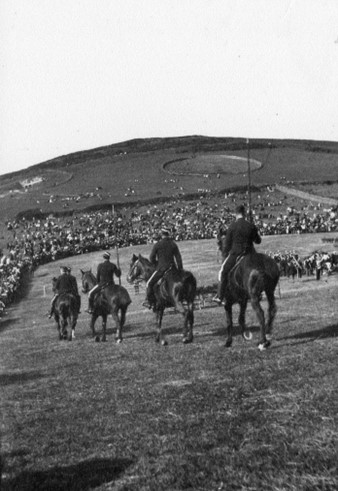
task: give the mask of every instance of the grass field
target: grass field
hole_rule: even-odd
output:
[[[132,252],[149,254],[149,246],[120,249],[123,283],[129,290],[133,301],[128,312],[123,344],[116,345],[111,328],[107,343],[95,343],[90,336],[88,315],[80,314],[74,342],[59,342],[54,324],[46,318],[51,296],[51,279],[58,271],[58,263],[41,266],[28,286],[25,297],[11,308],[0,324],[1,356],[1,453],[4,490],[248,490],[337,490],[338,401],[337,397],[338,311],[338,279],[335,274],[317,281],[312,278],[281,280],[277,295],[278,310],[271,349],[264,352],[257,350],[258,327],[252,311],[248,308],[247,321],[254,334],[253,342],[245,342],[237,331],[232,348],[225,349],[224,310],[206,301],[205,308],[195,311],[195,339],[192,345],[183,345],[181,339],[182,318],[168,311],[164,318],[164,327],[169,345],[163,348],[154,343],[154,316],[141,307],[145,289],[136,295],[125,279]],[[220,265],[214,241],[180,243],[185,267],[195,273],[200,287],[215,284]],[[298,250],[304,255],[322,245],[321,235],[264,238],[260,250]],[[67,259],[79,281],[80,269],[95,268],[102,255],[96,253]],[[87,301],[83,295],[83,313]]]

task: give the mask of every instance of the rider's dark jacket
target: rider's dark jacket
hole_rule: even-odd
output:
[[[150,261],[156,266],[156,271],[164,271],[174,265],[177,266],[178,270],[182,270],[183,268],[182,258],[178,247],[175,241],[169,237],[165,237],[158,242],[154,245],[149,257]]]
[[[107,284],[114,284],[114,274],[118,277],[122,276],[121,275],[121,271],[115,264],[110,262],[111,261],[104,261],[98,265],[97,272],[97,280],[99,285],[101,286]]]
[[[78,290],[76,281],[75,277],[73,277],[67,274],[68,273],[62,273],[58,278],[55,286],[55,290],[58,294],[65,293],[71,293],[77,295],[78,295]]]
[[[229,254],[238,256],[243,254],[247,254],[254,251],[253,243],[260,244],[261,242],[261,238],[255,225],[251,223],[244,218],[240,218],[235,221],[231,223],[227,231],[225,239],[224,251],[223,252],[225,256]]]

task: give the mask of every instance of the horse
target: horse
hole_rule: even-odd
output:
[[[191,272],[183,270],[181,273],[173,266],[166,271],[161,279],[155,285],[153,290],[156,302],[153,310],[156,315],[156,324],[157,328],[155,340],[163,346],[167,345],[167,341],[162,332],[162,321],[165,308],[174,306],[176,310],[184,316],[183,339],[184,344],[191,343],[193,339],[194,309],[194,302],[196,294],[197,284],[195,277]],[[130,265],[130,269],[126,280],[131,284],[138,280],[142,280],[146,283],[156,269],[151,262],[140,254],[137,256],[133,254]]]
[[[75,336],[75,327],[77,323],[78,315],[78,304],[75,295],[68,293],[61,293],[58,297],[55,302],[54,309],[54,317],[57,327],[59,335],[60,340],[68,339],[70,342]],[[52,283],[52,290],[55,294],[57,278],[53,276]],[[69,331],[69,335],[67,331],[67,325],[70,329],[70,333]]]
[[[123,342],[122,332],[125,322],[127,309],[131,302],[131,300],[128,292],[123,286],[112,284],[107,284],[101,288],[100,288],[94,299],[90,325],[92,332],[92,334],[96,341],[100,341],[100,337],[96,334],[95,327],[95,323],[98,317],[102,316],[102,328],[103,332],[102,337],[102,341],[106,341],[106,328],[108,315],[111,314],[116,324],[116,342],[119,343]],[[88,293],[97,283],[97,279],[91,270],[87,271],[80,270],[82,274],[82,289],[83,293]]]
[[[54,317],[57,327],[59,335],[59,340],[68,339],[70,342],[75,336],[75,327],[77,323],[78,313],[78,305],[77,298],[71,293],[60,293],[57,298],[54,305]],[[52,283],[52,290],[55,294],[57,278],[53,276]],[[70,333],[69,331],[69,335],[67,331],[67,325],[70,329]]]
[[[265,349],[272,343],[270,342],[273,323],[277,310],[274,293],[279,280],[280,274],[279,268],[275,260],[268,255],[254,251],[238,259],[236,264],[229,274],[225,294],[225,302],[224,306],[226,315],[227,331],[227,338],[225,346],[229,348],[232,344],[232,331],[233,327],[232,314],[232,306],[236,303],[240,304],[239,323],[241,328],[243,339],[249,340],[252,336],[246,332],[245,319],[247,304],[249,300],[260,324],[260,340],[258,346],[261,351]],[[268,302],[268,318],[266,324],[264,312],[260,303],[264,291]]]

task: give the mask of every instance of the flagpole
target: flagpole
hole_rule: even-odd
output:
[[[248,193],[249,213],[249,218],[252,223],[253,220],[252,212],[251,195],[251,173],[250,154],[250,146],[248,137],[246,141],[247,145],[247,155],[248,175]]]

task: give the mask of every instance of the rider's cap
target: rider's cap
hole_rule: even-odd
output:
[[[70,274],[71,270],[71,267],[67,267],[66,269],[68,273],[69,272]]]
[[[236,213],[241,214],[245,214],[245,207],[242,203],[241,205],[236,206],[235,211]]]
[[[67,268],[68,269],[66,266],[61,266],[60,269],[61,271],[66,272],[67,272]]]
[[[111,255],[110,254],[109,252],[104,252],[103,257],[103,258],[108,259],[109,259]]]
[[[170,235],[170,230],[166,228],[162,228],[161,231],[162,234],[165,235]]]

